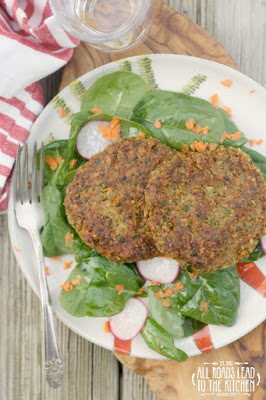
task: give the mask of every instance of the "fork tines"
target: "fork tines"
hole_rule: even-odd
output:
[[[33,147],[32,158],[32,169],[29,174],[29,154],[28,143],[26,143],[22,149],[19,144],[18,148],[16,160],[16,202],[23,204],[27,202],[41,201],[41,194],[44,184],[44,146],[42,141],[41,143],[41,147],[38,155],[37,152],[37,142],[35,142]]]

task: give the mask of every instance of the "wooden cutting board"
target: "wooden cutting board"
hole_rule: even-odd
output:
[[[86,43],[82,43],[75,49],[73,57],[64,69],[60,86],[60,90],[79,77],[89,71],[112,61],[136,55],[155,53],[168,53],[189,55],[211,60],[236,68],[235,63],[222,45],[211,35],[199,26],[170,8],[160,0],[154,0],[154,22],[146,41],[131,50],[115,54],[109,54],[98,51]],[[145,378],[151,388],[161,400],[197,400],[202,399],[201,393],[192,383],[192,374],[197,372],[199,367],[205,366],[209,363],[224,361],[239,362],[249,362],[249,366],[253,366],[261,376],[262,382],[256,389],[252,396],[252,400],[263,400],[265,396],[265,381],[266,375],[263,369],[265,365],[265,324],[261,325],[244,337],[228,346],[190,358],[185,362],[180,364],[174,361],[160,361],[137,358],[114,353],[120,362],[135,373],[140,374]],[[243,400],[243,394],[238,394],[233,398]],[[208,394],[208,400],[218,398]]]

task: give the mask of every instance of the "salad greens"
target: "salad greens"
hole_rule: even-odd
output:
[[[148,84],[138,75],[134,73],[126,71],[118,71],[103,76],[94,82],[87,91],[81,103],[81,112],[86,113],[96,107],[100,109],[104,113],[115,115],[122,118],[129,118],[131,115],[134,107],[145,93],[145,89],[148,89]]]
[[[182,270],[179,272],[178,279],[183,284],[183,288],[179,289],[177,293],[173,293],[168,299],[171,305],[169,308],[169,314],[162,314],[159,307],[155,309],[155,305],[152,306],[156,301],[159,306],[157,300],[162,300],[153,296],[158,292],[167,288],[173,290],[175,283],[167,285],[159,285],[149,286],[148,290],[149,298],[151,304],[151,312],[156,321],[160,323],[158,318],[164,317],[163,325],[165,329],[165,322],[167,321],[167,326],[170,322],[171,316],[170,311],[175,311],[182,314],[183,316],[187,316],[207,324],[213,324],[220,325],[231,326],[236,322],[240,296],[240,292],[239,279],[236,267],[235,266],[225,270],[201,274],[193,281],[186,272]],[[202,303],[206,303],[206,310],[202,310]]]
[[[164,330],[176,338],[180,338],[190,336],[205,326],[205,324],[200,321],[198,321],[184,315],[180,312],[175,310],[172,306],[166,307],[162,304],[162,298],[156,297],[153,295],[158,292],[158,286],[148,286],[149,305],[149,309],[151,314],[154,319],[159,325],[163,326]]]
[[[199,141],[216,143],[220,143],[225,128],[225,124],[233,130],[233,124],[225,116],[226,113],[220,112],[210,103],[202,99],[184,94],[160,90],[156,90],[146,93],[134,109],[132,119],[146,127],[156,139],[178,150],[182,150],[182,144],[190,145],[195,141]],[[186,123],[191,118],[195,119],[196,123],[203,127],[208,126],[208,135],[193,132],[186,127]],[[239,147],[248,141],[243,134],[241,138],[237,140],[226,139],[223,144]],[[154,125],[157,120],[161,122],[161,128],[157,129]],[[237,132],[236,128],[233,133]]]
[[[150,348],[167,357],[174,360],[179,362],[184,361],[188,358],[187,354],[181,350],[175,347],[174,340],[172,336],[155,321],[152,318],[148,317],[143,329],[142,328],[141,334],[147,344]]]
[[[123,137],[136,137],[141,131],[147,137],[152,136],[171,147],[180,150],[183,144],[191,144],[195,141],[199,141],[220,143],[223,132],[234,133],[239,130],[224,110],[216,108],[207,101],[180,93],[158,90],[147,91],[148,85],[140,76],[128,71],[119,71],[101,77],[90,87],[82,100],[81,111],[73,116],[68,140],[56,140],[45,146],[45,155],[54,158],[61,157],[62,161],[56,170],[52,171],[49,164],[45,164],[45,173],[46,185],[43,191],[43,200],[45,221],[41,234],[45,257],[50,257],[63,254],[73,254],[78,263],[69,276],[67,282],[73,286],[71,291],[61,290],[60,305],[68,312],[76,317],[88,316],[99,317],[115,315],[124,309],[126,302],[130,297],[148,295],[139,291],[145,282],[139,275],[135,264],[121,264],[107,259],[98,254],[83,242],[67,221],[64,206],[64,198],[67,185],[73,181],[78,167],[86,162],[76,151],[76,140],[78,132],[89,120],[100,120],[111,121],[115,115],[121,118],[121,132]],[[218,324],[229,326],[235,324],[240,298],[239,279],[236,267],[232,267],[223,271],[202,274],[193,280],[188,273],[181,270],[177,279],[181,285],[176,291],[175,282],[165,285],[148,286],[149,308],[152,318],[148,317],[141,333],[148,346],[152,349],[176,361],[183,361],[188,357],[183,351],[176,348],[173,337],[179,338],[188,336],[203,328],[207,324]],[[243,146],[247,141],[243,133],[239,140],[225,139],[223,145],[239,147],[248,154],[266,178],[266,158],[255,151]],[[193,118],[201,127],[208,126],[208,135],[196,134],[186,128],[186,120]],[[170,304],[167,308],[162,305],[162,298],[153,295],[168,288],[173,292],[167,298]],[[249,258],[241,261],[256,260],[264,255],[259,243]],[[66,246],[65,236],[68,232],[74,236],[70,247]],[[123,291],[119,296],[115,285],[123,285]],[[160,121],[162,125],[160,129],[154,127],[155,121]],[[95,114],[91,111],[96,107],[103,113]],[[76,164],[72,169],[70,161],[76,159]],[[37,154],[38,163],[41,155]]]
[[[251,149],[247,148],[244,146],[240,148],[247,153],[251,158],[254,163],[261,171],[263,175],[265,180],[266,180],[266,157],[259,153]]]
[[[137,271],[128,264],[122,265],[114,261],[108,260],[101,256],[93,256],[82,261],[72,270],[67,282],[72,283],[74,279],[79,279],[80,283],[74,286],[71,291],[62,290],[61,293],[60,303],[65,310],[71,314],[78,317],[86,316],[103,317],[115,315],[123,310],[126,302],[131,297],[136,296],[138,292],[145,282],[145,280],[139,277]],[[121,294],[118,295],[118,290],[114,287],[117,285],[123,285],[124,288]]]

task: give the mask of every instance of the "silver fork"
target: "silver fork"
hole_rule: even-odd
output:
[[[29,173],[28,150],[27,143],[22,150],[18,148],[16,163],[16,200],[15,205],[17,222],[20,226],[28,231],[32,239],[35,251],[37,261],[40,289],[42,306],[43,320],[44,353],[46,378],[50,386],[54,388],[61,386],[63,375],[63,365],[58,345],[53,316],[53,312],[50,301],[47,285],[45,268],[43,254],[43,250],[40,237],[40,230],[43,224],[42,191],[44,184],[44,150],[43,143],[41,144],[40,161],[40,175],[37,174],[37,145],[35,141],[33,153],[32,162],[31,188],[29,185]]]

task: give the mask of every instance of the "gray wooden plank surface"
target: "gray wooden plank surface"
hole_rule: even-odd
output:
[[[0,313],[1,317],[0,332],[0,398],[4,400],[144,400],[156,400],[156,396],[152,393],[142,378],[121,367],[111,352],[100,348],[84,340],[72,332],[61,323],[56,321],[60,345],[64,360],[65,372],[65,378],[63,386],[56,390],[51,390],[42,378],[41,357],[41,330],[40,307],[39,301],[27,283],[16,263],[9,241],[7,230],[7,216],[0,216]],[[228,50],[237,64],[240,70],[260,83],[266,86],[266,0],[167,0],[166,3],[202,26],[215,36]],[[45,92],[46,103],[56,94],[60,79],[60,71],[42,81]]]

